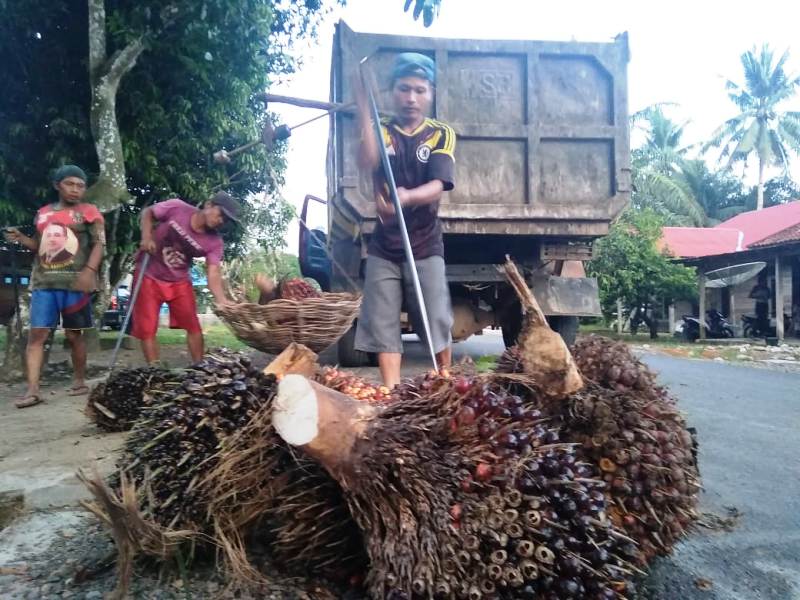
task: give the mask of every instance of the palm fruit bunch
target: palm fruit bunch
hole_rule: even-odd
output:
[[[302,300],[308,298],[319,297],[320,293],[313,285],[304,279],[300,278],[287,278],[282,280],[278,283],[277,290],[278,297],[282,299],[295,300]]]
[[[332,367],[324,366],[315,377],[318,382],[330,388],[343,393],[353,398],[369,402],[382,403],[391,400],[391,391],[387,386],[373,384],[351,372]]]
[[[101,429],[109,432],[129,430],[138,418],[141,410],[147,401],[147,389],[152,385],[158,385],[173,376],[170,371],[156,367],[149,366],[139,368],[121,369],[112,373],[105,382],[101,382],[92,388],[87,401],[86,414]]]
[[[244,355],[224,350],[209,354],[179,375],[167,378],[149,388],[150,403],[143,410],[124,446],[118,467],[137,486],[140,511],[159,525],[170,528],[203,531],[208,529],[210,516],[206,511],[208,498],[199,484],[202,478],[218,461],[218,451],[227,439],[248,423],[257,410],[271,397],[276,381],[273,375],[265,375],[255,369]]]
[[[655,375],[640,361],[633,356],[625,343],[596,335],[590,335],[578,339],[571,348],[571,352],[583,376],[609,389],[621,392],[636,390],[646,393],[655,393],[657,397],[666,397],[657,385]]]
[[[580,454],[601,469],[611,505],[609,512],[611,519],[639,544],[639,560],[643,565],[657,554],[668,554],[696,517],[697,495],[700,488],[698,471],[693,452],[694,440],[675,402],[662,387],[655,385],[655,375],[622,344],[599,336],[592,336],[577,343],[574,352],[580,369],[596,374],[597,381],[570,398],[568,409],[571,418],[566,424],[565,434],[570,441],[581,443]]]
[[[362,533],[370,565],[364,582],[371,598],[512,598],[605,599],[622,598],[633,589],[629,579],[636,546],[608,519],[605,486],[595,466],[577,461],[574,445],[561,442],[557,420],[544,416],[538,399],[511,394],[492,376],[463,375],[451,377],[430,373],[401,384],[392,391],[397,400],[376,409],[374,417],[355,419],[367,427],[348,454],[337,457],[330,448],[318,459],[340,483],[349,511]]]
[[[565,403],[546,403],[542,410],[562,422],[562,436],[566,441],[581,444],[577,452],[580,459],[593,465],[601,472],[609,505],[608,514],[615,525],[637,542],[636,563],[645,566],[655,555],[667,555],[697,517],[696,509],[700,485],[692,435],[674,400],[663,387],[657,385],[655,374],[631,353],[626,344],[593,335],[578,340],[571,350],[577,365],[588,382],[585,388],[571,395]],[[510,373],[521,373],[517,349],[511,347],[498,362],[498,371]]]

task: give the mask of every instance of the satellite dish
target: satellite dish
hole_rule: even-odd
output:
[[[766,262],[760,261],[726,267],[710,271],[705,273],[706,280],[706,287],[711,288],[722,288],[739,284],[750,279],[760,272],[766,266]]]

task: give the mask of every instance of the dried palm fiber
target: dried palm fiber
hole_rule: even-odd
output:
[[[270,401],[274,392],[276,376],[264,374],[253,368],[246,356],[222,349],[208,354],[189,369],[150,388],[151,402],[143,410],[124,446],[116,471],[110,478],[110,487],[97,479],[85,482],[95,498],[92,510],[110,524],[119,552],[120,590],[128,586],[133,553],[139,552],[164,559],[177,549],[174,539],[207,545],[221,545],[213,536],[215,523],[208,512],[210,499],[205,488],[199,485],[203,475],[217,463],[219,446],[253,417],[260,406]]]
[[[94,386],[89,395],[85,411],[88,417],[101,429],[105,431],[128,431],[139,416],[142,407],[148,402],[147,389],[150,385],[157,385],[170,377],[170,371],[160,368],[148,366],[144,367],[118,370],[112,373],[105,382],[101,382]]]
[[[256,539],[269,545],[272,556],[281,566],[294,572],[313,572],[342,579],[364,568],[365,558],[359,532],[346,509],[339,486],[317,463],[296,455],[275,432],[271,423],[273,402],[270,397],[256,412],[247,425],[223,441],[212,467],[198,485],[209,499],[208,512],[214,523],[214,537],[223,552],[225,568],[232,581],[243,587],[255,587],[265,579],[250,562],[247,553],[247,540]],[[265,369],[264,373],[281,377],[289,373],[317,374],[319,370],[315,355],[303,346],[292,344]]]
[[[77,476],[88,488],[94,498],[92,502],[83,500],[81,504],[100,519],[110,530],[118,552],[116,561],[118,573],[116,586],[109,596],[109,600],[121,600],[127,597],[133,570],[133,561],[136,554],[141,553],[167,560],[183,544],[197,539],[197,532],[192,530],[178,530],[164,528],[142,514],[140,510],[136,489],[123,472],[120,476],[118,491],[112,490],[102,479],[96,471],[91,477],[79,470]]]
[[[287,377],[280,383],[273,420],[279,434],[325,466],[341,485],[350,511],[362,532],[371,563],[365,582],[372,598],[437,595],[443,598],[492,596],[511,598],[546,590],[586,591],[583,597],[618,598],[634,570],[627,560],[631,544],[604,516],[604,496],[596,489],[602,486],[583,465],[575,465],[572,446],[558,443],[558,435],[536,409],[517,396],[510,396],[489,377],[462,376],[455,379],[429,374],[399,386],[400,399],[383,408],[359,402],[299,377]]]
[[[644,565],[657,555],[668,554],[696,518],[697,494],[700,488],[699,475],[693,453],[693,439],[675,400],[657,382],[655,374],[631,353],[624,343],[593,335],[578,340],[572,349],[577,364],[588,383],[584,389],[571,395],[566,403],[545,403],[543,412],[561,420],[564,440],[581,444],[577,456],[602,471],[609,505],[609,516],[615,524],[638,543],[637,564]],[[497,367],[506,372],[520,373],[522,369],[518,349],[512,348],[505,352]]]

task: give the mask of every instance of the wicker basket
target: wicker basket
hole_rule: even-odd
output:
[[[214,310],[239,340],[251,347],[267,353],[280,353],[292,342],[305,345],[315,352],[320,352],[340,339],[352,325],[358,314],[362,296],[348,293],[324,293],[320,296],[301,300],[276,299],[265,305],[242,303],[219,307]]]

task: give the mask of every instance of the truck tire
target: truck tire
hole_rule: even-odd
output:
[[[363,352],[355,349],[354,345],[355,341],[356,325],[354,322],[351,327],[338,342],[337,348],[339,365],[343,367],[352,368],[369,366],[371,363],[371,357],[369,353]]]
[[[517,339],[521,330],[523,317],[519,303],[515,303],[511,308],[507,310],[501,321],[501,327],[504,343],[507,348],[517,344]],[[550,327],[561,335],[567,345],[570,346],[574,343],[577,335],[579,325],[579,321],[578,317],[570,316],[551,316],[547,318]]]
[[[578,332],[579,324],[579,318],[575,316],[551,316],[547,318],[550,328],[559,333],[566,344],[570,346],[574,344]]]
[[[502,316],[500,320],[501,329],[504,343],[507,349],[517,343],[517,339],[522,327],[522,310],[519,302],[515,302],[512,306],[508,308]]]

